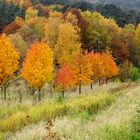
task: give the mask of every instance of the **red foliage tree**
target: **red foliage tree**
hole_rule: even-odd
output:
[[[69,88],[73,87],[75,84],[75,76],[74,71],[71,65],[69,64],[62,64],[60,68],[57,70],[55,78],[55,86],[56,88],[60,88],[62,90],[62,94],[64,98],[64,94],[65,90],[67,90]]]

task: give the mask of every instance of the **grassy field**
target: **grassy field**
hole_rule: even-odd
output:
[[[71,93],[67,93],[64,101],[60,103],[57,99],[56,95],[51,96],[48,94],[43,96],[44,100],[40,103],[32,106],[32,99],[30,98],[26,102],[27,94],[20,105],[17,101],[16,103],[10,102],[11,106],[9,106],[9,103],[1,104],[0,111],[0,139],[7,140],[47,140],[51,139],[56,140],[116,140],[139,140],[140,133],[139,135],[140,113],[139,115],[140,105],[140,87],[138,83],[115,83],[110,83],[101,87],[95,84],[93,90],[90,90],[90,87],[83,87],[83,94],[79,96],[76,90]]]

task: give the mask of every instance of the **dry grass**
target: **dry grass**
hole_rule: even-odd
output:
[[[132,87],[128,89],[123,91],[124,93],[127,92],[127,94],[122,96],[109,108],[107,110],[99,112],[97,115],[92,116],[92,114],[87,120],[88,115],[87,112],[83,113],[81,118],[81,114],[74,118],[70,115],[74,115],[73,114],[60,118],[62,117],[57,118],[54,125],[53,130],[56,134],[54,139],[58,140],[60,139],[69,140],[81,140],[83,139],[88,140],[93,139],[93,137],[97,139],[99,135],[103,133],[98,133],[101,130],[105,132],[104,128],[109,124],[114,124],[114,125],[122,123],[125,120],[127,122],[133,117],[132,114],[134,115],[135,109],[137,105],[130,101],[134,100],[132,101],[138,100],[137,96],[139,96],[137,94],[132,97],[133,93],[138,91],[138,89],[137,88],[133,90],[129,91]],[[11,136],[7,139],[10,140],[34,140],[34,139],[38,140],[42,140],[43,137],[46,136],[46,132],[45,128],[46,122],[40,122],[39,124],[33,125],[28,126],[19,131],[13,135],[9,135]],[[115,88],[117,86],[116,85],[111,83],[108,88],[107,85],[104,85],[104,90],[108,92],[111,88]],[[79,103],[81,103],[81,106],[84,100],[79,100]],[[97,89],[102,89],[98,87]],[[98,135],[94,135],[97,133]],[[129,109],[126,108],[129,107]],[[118,127],[120,127],[119,124]]]

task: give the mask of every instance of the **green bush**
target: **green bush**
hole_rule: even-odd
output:
[[[130,78],[132,81],[136,81],[139,77],[139,69],[137,67],[133,67],[132,69],[131,67],[130,74]]]

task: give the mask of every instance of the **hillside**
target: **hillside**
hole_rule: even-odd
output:
[[[140,6],[140,0],[86,0],[89,2],[96,3],[109,4],[113,4],[118,6],[122,8],[129,9],[135,9],[139,10]]]

